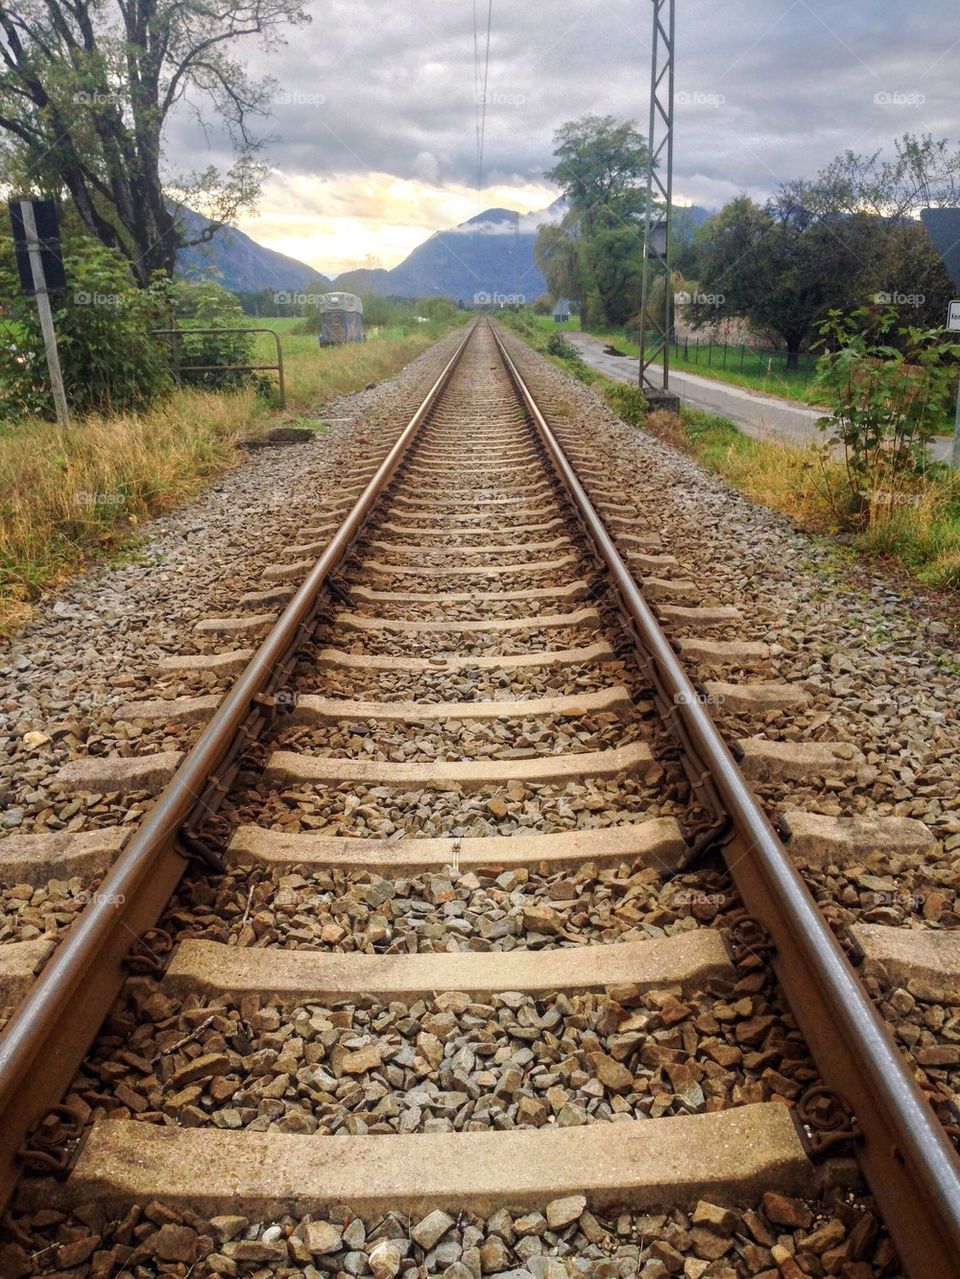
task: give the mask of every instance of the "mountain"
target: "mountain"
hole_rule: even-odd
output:
[[[562,197],[545,209],[524,215],[504,208],[489,208],[455,227],[434,233],[393,269],[361,268],[336,275],[336,288],[359,293],[414,298],[437,295],[463,300],[467,305],[520,295],[518,300],[531,302],[547,290],[545,281],[534,261],[533,246],[540,225],[561,220],[567,208]],[[330,279],[306,264],[269,249],[234,228],[223,227],[208,244],[179,251],[176,273],[187,278],[212,278],[234,292],[255,292],[265,289],[279,292],[324,291],[332,285]],[[693,206],[677,208],[674,223],[678,237],[684,242],[711,214],[707,209]],[[189,237],[198,236],[209,222],[192,210],[179,210]]]
[[[567,209],[562,197],[545,209],[525,215],[503,208],[490,208],[451,229],[436,232],[393,269],[361,269],[337,275],[335,287],[359,293],[373,293],[412,298],[439,295],[462,300],[469,305],[518,294],[520,301],[532,302],[547,290],[545,280],[535,263],[533,249],[537,232],[542,223],[560,221]],[[712,214],[696,205],[675,210],[675,228],[683,242]]]
[[[534,260],[533,247],[539,225],[563,217],[564,203],[558,200],[547,209],[524,215],[502,208],[490,208],[451,229],[436,232],[391,270],[351,271],[336,277],[336,287],[361,292],[372,292],[401,297],[448,296],[471,305],[501,296],[519,295],[520,300],[533,301],[547,289],[544,279]]]
[[[233,292],[255,292],[266,289],[281,292],[295,292],[304,290],[323,291],[329,287],[329,279],[307,264],[262,246],[240,230],[222,226],[208,243],[180,250],[177,256],[176,273],[180,276],[193,279],[211,278]],[[198,236],[209,223],[207,219],[191,210],[181,208],[178,212],[189,239]]]
[[[342,290],[359,294],[373,294],[388,295],[396,292],[389,285],[391,272],[383,268],[358,268],[340,274],[335,277],[335,286],[337,290]]]
[[[672,227],[673,233],[681,243],[687,244],[692,240],[694,232],[716,212],[696,205],[688,206],[674,206]]]

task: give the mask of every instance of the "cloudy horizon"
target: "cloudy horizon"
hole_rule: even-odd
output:
[[[333,275],[356,266],[394,266],[429,235],[497,205],[532,213],[549,205],[559,192],[542,176],[552,163],[552,135],[563,122],[590,113],[635,119],[646,132],[652,6],[648,0],[557,0],[548,8],[493,4],[482,189],[477,184],[473,0],[388,6],[369,0],[312,0],[313,24],[294,31],[288,44],[265,53],[243,48],[250,71],[275,77],[277,88],[263,159],[271,166],[257,214],[242,217],[239,226],[259,242]],[[679,0],[677,14],[675,193],[679,202],[717,208],[741,191],[763,200],[788,178],[812,175],[841,151],[888,149],[905,130],[958,140],[955,64],[960,38],[960,7],[942,0],[922,0],[908,9],[850,0],[841,7],[819,0],[737,0],[722,9],[703,0]],[[204,132],[185,111],[167,136],[171,164],[185,169],[225,160],[226,148],[216,129]],[[484,25],[487,6],[476,4]]]

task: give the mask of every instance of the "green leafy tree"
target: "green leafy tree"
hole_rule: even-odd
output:
[[[552,293],[581,301],[586,322],[621,324],[638,308],[642,268],[642,227],[646,204],[645,177],[648,153],[646,141],[632,121],[617,121],[614,117],[589,115],[563,125],[554,136],[556,165],[545,175],[561,187],[569,208],[561,223],[540,227],[534,252]]]
[[[813,340],[831,307],[850,309],[862,300],[863,274],[875,274],[879,245],[866,218],[818,217],[783,192],[763,208],[745,196],[738,197],[701,227],[696,238],[695,273],[700,289],[686,313],[696,326],[731,316],[745,317],[756,331],[786,346],[788,367],[797,367],[800,351]]]
[[[172,274],[178,246],[203,242],[256,198],[262,173],[254,158],[260,143],[252,131],[253,120],[269,104],[270,81],[253,81],[231,51],[239,41],[255,36],[270,44],[283,24],[306,21],[303,0],[225,0],[213,6],[204,0],[0,0],[0,149],[7,181],[66,199],[81,225],[108,247],[122,253],[139,284],[147,286],[156,271]],[[205,109],[228,129],[234,144],[233,163],[224,173],[211,167],[188,175],[165,172],[162,157],[163,133],[172,113],[185,102],[202,117]],[[214,220],[192,240],[188,240],[164,189]]]
[[[549,292],[555,297],[582,300],[584,292],[583,275],[577,241],[571,233],[559,223],[545,223],[538,228],[534,244],[534,255],[536,263],[546,281]]]
[[[845,152],[812,179],[798,179],[784,184],[763,208],[741,195],[701,227],[694,239],[691,273],[697,278],[704,299],[687,309],[695,325],[730,316],[745,316],[756,330],[786,344],[789,364],[796,365],[800,350],[814,339],[831,309],[849,313],[868,301],[881,308],[894,303],[914,328],[941,325],[951,293],[949,279],[917,217],[922,206],[960,202],[960,152],[951,152],[947,142],[906,134],[896,141],[892,158]],[[890,336],[895,343],[908,333],[907,325]]]
[[[546,176],[560,186],[569,205],[569,218],[587,234],[596,226],[608,227],[627,222],[636,227],[645,210],[645,188],[642,184],[646,169],[648,154],[646,140],[632,121],[619,122],[612,116],[589,115],[566,123],[554,135],[554,154],[557,162]]]

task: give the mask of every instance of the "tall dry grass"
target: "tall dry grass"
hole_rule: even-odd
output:
[[[29,604],[43,588],[63,579],[92,556],[112,550],[129,538],[146,518],[169,509],[199,492],[210,479],[234,463],[236,441],[253,428],[261,412],[252,391],[227,394],[182,391],[142,414],[110,416],[92,415],[76,421],[66,430],[41,420],[25,420],[0,431],[0,629],[8,630],[29,614]]]
[[[238,462],[237,441],[287,420],[318,420],[328,400],[391,376],[440,336],[432,329],[399,338],[386,338],[352,346],[318,349],[315,338],[307,337],[302,343],[285,338],[288,411],[280,415],[250,390],[235,392],[178,391],[142,414],[91,415],[73,423],[67,431],[36,418],[0,424],[0,634],[8,633],[30,616],[31,604],[43,591],[83,568],[86,561],[130,549],[145,519],[173,508],[198,493],[217,475]]]
[[[721,475],[748,497],[797,520],[805,527],[819,532],[851,532],[854,547],[865,553],[894,561],[914,574],[920,582],[935,588],[960,589],[960,475],[943,467],[934,467],[925,475],[913,476],[908,484],[902,475],[881,473],[865,504],[851,489],[849,476],[842,462],[818,446],[796,449],[749,438],[724,419],[685,409],[681,418],[659,412],[646,415],[645,428]]]
[[[338,396],[352,393],[372,381],[380,381],[391,376],[436,341],[441,334],[431,327],[428,332],[416,332],[401,338],[380,337],[366,342],[335,347],[320,348],[314,335],[289,335],[284,337],[286,368],[286,386],[288,409],[294,413],[309,414],[320,411],[325,403]]]

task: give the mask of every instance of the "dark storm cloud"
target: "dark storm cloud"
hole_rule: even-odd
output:
[[[872,0],[747,0],[678,0],[676,184],[679,194],[706,202],[743,188],[762,195],[790,176],[813,173],[842,149],[875,150],[907,129],[958,138],[956,68],[960,47],[960,7],[950,0],[920,0],[912,5],[879,4]],[[278,83],[267,159],[284,173],[318,176],[375,171],[431,181],[472,182],[476,173],[473,0],[327,0],[315,0],[312,27],[296,31],[286,49],[248,57],[253,71],[274,75]],[[589,112],[633,116],[645,127],[652,5],[646,0],[556,0],[544,5],[494,1],[484,163],[486,177],[538,181],[551,162],[551,135],[561,122]],[[172,136],[173,149],[198,163],[196,129],[184,119]]]

